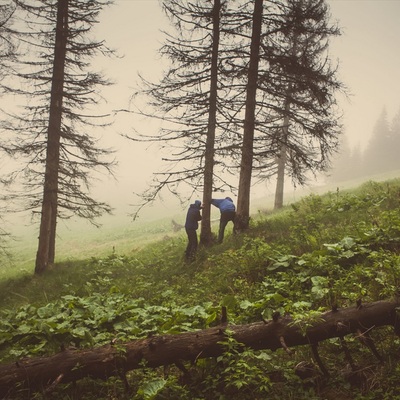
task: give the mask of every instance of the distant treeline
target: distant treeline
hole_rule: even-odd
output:
[[[386,109],[384,108],[374,127],[372,135],[365,149],[361,150],[359,146],[353,149],[351,149],[348,143],[344,140],[341,145],[340,151],[337,156],[333,161],[333,167],[330,174],[330,180],[339,181],[368,176],[400,169],[400,159],[399,155],[400,143],[400,109],[392,120],[393,121],[389,121]]]

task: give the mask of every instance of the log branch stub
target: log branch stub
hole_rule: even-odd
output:
[[[340,337],[340,340],[341,346],[344,352],[345,358],[348,363],[353,371],[355,371],[357,368],[354,362],[353,358],[347,345],[346,341],[344,337]]]
[[[312,351],[313,357],[320,369],[324,376],[328,377],[330,376],[329,372],[323,363],[320,357],[318,350],[318,343],[315,343],[311,345],[311,349]]]
[[[284,350],[290,355],[294,354],[293,353],[291,349],[287,346],[285,340],[283,336],[280,336],[279,339],[281,345]]]
[[[227,307],[226,306],[222,306],[221,312],[221,316],[220,323],[222,324],[226,324],[228,321]]]
[[[357,337],[364,346],[366,346],[377,359],[379,362],[383,362],[383,358],[379,353],[369,333],[372,328],[371,328],[364,332],[360,331],[362,330],[357,330]]]
[[[272,315],[273,322],[278,322],[281,315],[280,316],[280,312],[274,312]]]

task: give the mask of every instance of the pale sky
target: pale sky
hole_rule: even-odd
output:
[[[341,37],[333,39],[330,46],[331,59],[339,62],[339,77],[347,86],[351,95],[348,99],[342,96],[337,97],[344,114],[344,130],[351,146],[365,146],[372,132],[373,127],[384,107],[388,110],[389,121],[400,108],[400,0],[328,0],[333,21],[337,21],[343,32]],[[109,45],[125,55],[124,59],[100,60],[96,68],[102,68],[104,73],[117,83],[114,87],[107,89],[106,98],[116,109],[128,107],[129,98],[138,79],[138,71],[154,82],[161,75],[162,67],[157,51],[164,40],[161,30],[168,26],[168,22],[159,5],[158,0],[116,0],[114,5],[104,12],[96,33],[97,39],[105,39]],[[133,191],[140,191],[144,189],[151,178],[151,174],[159,163],[160,155],[140,145],[118,138],[115,132],[131,133],[133,128],[144,133],[156,133],[158,124],[151,124],[133,116],[118,114],[115,125],[107,133],[117,151],[117,155],[120,165],[117,171],[118,183],[110,181],[104,184],[110,186],[108,193],[121,190],[125,193],[120,197],[120,202],[125,204],[134,202],[129,199]]]
[[[331,9],[332,19],[338,20],[343,32],[342,36],[334,40],[331,45],[331,52],[340,63],[340,79],[346,83],[352,95],[350,102],[340,99],[344,114],[345,131],[348,135],[350,144],[355,145],[359,143],[363,148],[372,132],[373,127],[384,107],[386,107],[390,121],[400,109],[400,7],[400,0],[328,0]]]

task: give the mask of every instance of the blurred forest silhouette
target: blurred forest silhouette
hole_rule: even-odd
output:
[[[400,146],[400,109],[397,113],[390,121],[385,107],[381,113],[372,130],[372,136],[363,150],[359,145],[351,149],[345,135],[337,154],[333,161],[331,170],[328,179],[329,182],[341,182],[357,178],[367,178],[376,174],[400,170],[400,159],[398,153]]]

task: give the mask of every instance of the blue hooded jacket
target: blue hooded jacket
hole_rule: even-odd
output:
[[[221,213],[235,211],[235,206],[231,198],[229,197],[224,198],[226,199],[212,199],[210,203],[218,208],[219,208]]]
[[[200,215],[201,202],[197,199],[194,204],[191,204],[188,210],[186,218],[185,227],[186,229],[193,230],[197,230],[198,228],[198,223],[202,218],[201,213]]]

